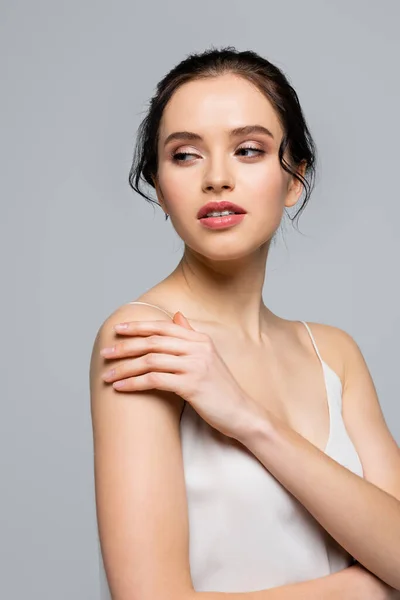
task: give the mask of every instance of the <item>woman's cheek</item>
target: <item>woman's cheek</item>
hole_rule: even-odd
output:
[[[264,192],[278,192],[280,188],[284,185],[284,179],[281,167],[279,165],[274,159],[270,161],[265,161],[252,165],[251,168],[244,169],[241,174],[242,181],[244,185],[251,186],[254,191]]]
[[[171,212],[183,206],[188,207],[190,199],[193,199],[195,184],[193,176],[188,173],[182,173],[182,171],[189,171],[189,169],[174,167],[170,169],[163,169],[159,171],[159,181],[163,196],[166,203]]]
[[[279,214],[282,209],[285,195],[285,184],[284,180],[280,174],[275,172],[266,173],[264,172],[260,174],[254,173],[254,176],[242,188],[245,192],[244,206],[249,211],[259,215],[261,219],[271,217],[275,218]],[[236,203],[240,204],[239,198]]]

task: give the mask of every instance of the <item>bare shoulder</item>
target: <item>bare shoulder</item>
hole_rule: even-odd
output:
[[[307,322],[307,323],[312,331],[314,333],[318,336],[323,346],[326,343],[330,345],[333,343],[336,347],[337,344],[341,349],[352,346],[357,345],[353,337],[349,333],[342,329],[333,325],[313,322]]]
[[[346,384],[346,375],[349,375],[350,370],[354,371],[358,366],[366,367],[366,363],[360,346],[353,336],[346,331],[338,327],[326,324],[311,323],[310,325],[318,337],[322,346],[332,358],[335,354],[337,362],[341,362],[341,371],[343,383]]]
[[[343,388],[345,384],[346,366],[350,356],[356,352],[360,352],[357,344],[351,335],[341,328],[332,325],[308,321],[307,323],[315,340],[322,358],[337,374],[340,378]]]

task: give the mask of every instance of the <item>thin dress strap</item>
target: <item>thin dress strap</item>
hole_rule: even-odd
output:
[[[308,324],[304,321],[299,321],[302,323],[303,323],[307,330],[309,334],[313,345],[317,355],[321,363],[322,365],[324,361],[323,361],[317,346],[316,342]]]
[[[170,313],[164,309],[156,305],[145,302],[139,301],[134,301],[132,302],[127,303],[130,304],[141,304],[146,305],[157,308],[165,313],[172,318]]]

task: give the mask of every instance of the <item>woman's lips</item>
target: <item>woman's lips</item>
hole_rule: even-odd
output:
[[[243,213],[241,214],[233,214],[217,217],[204,217],[199,219],[200,223],[207,228],[212,229],[223,229],[231,227],[239,223],[243,220],[247,213]]]
[[[238,214],[244,214],[247,212],[243,208],[230,201],[221,201],[219,202],[210,202],[204,205],[198,212],[197,216],[199,219],[203,218],[208,214],[214,212],[220,212],[227,211],[234,212]]]

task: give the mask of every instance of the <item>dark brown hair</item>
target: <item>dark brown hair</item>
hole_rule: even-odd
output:
[[[282,168],[301,182],[305,191],[305,196],[302,204],[293,218],[288,215],[293,222],[304,209],[310,197],[315,181],[316,148],[301,108],[297,94],[282,71],[270,62],[253,51],[238,51],[232,46],[219,49],[213,47],[201,53],[190,54],[167,74],[157,85],[155,96],[151,99],[148,113],[139,126],[132,166],[129,175],[129,183],[132,189],[149,201],[160,205],[141,190],[142,183],[146,183],[155,188],[152,177],[156,177],[158,166],[157,152],[160,121],[165,107],[175,91],[185,83],[199,79],[218,76],[228,73],[239,75],[254,84],[267,98],[273,105],[284,133],[279,150],[279,158]],[[306,163],[305,178],[296,170]],[[284,155],[286,151],[289,158],[289,163],[285,160]]]

